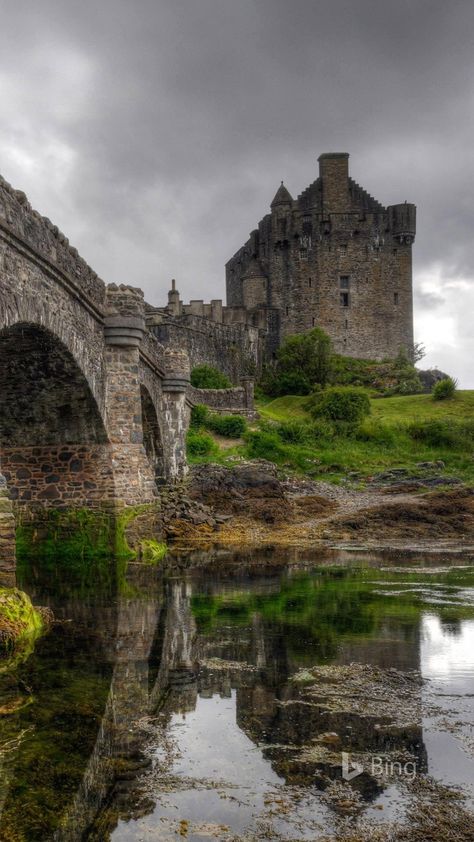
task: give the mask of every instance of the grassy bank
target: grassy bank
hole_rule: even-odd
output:
[[[404,468],[416,472],[418,462],[443,462],[445,466],[436,469],[441,475],[458,477],[466,482],[474,482],[474,391],[459,391],[452,400],[435,402],[430,395],[402,396],[371,399],[371,415],[356,427],[349,428],[313,421],[305,407],[306,397],[288,396],[258,402],[260,421],[252,427],[244,438],[234,443],[231,449],[216,448],[213,454],[191,460],[227,462],[230,457],[238,455],[254,458],[266,458],[284,467],[312,477],[338,482],[349,474],[358,475],[351,478],[356,481],[393,468]]]

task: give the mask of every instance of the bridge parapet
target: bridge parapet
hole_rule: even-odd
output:
[[[22,191],[16,190],[4,179],[0,176],[0,230],[3,235],[13,237],[64,274],[70,282],[79,287],[82,294],[102,311],[105,299],[105,284],[90,267],[61,231],[48,219],[32,208],[26,196]]]

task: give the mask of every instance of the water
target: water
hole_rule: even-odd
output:
[[[127,578],[103,587],[60,574],[44,583],[37,577],[21,583],[37,604],[50,604],[58,621],[26,660],[0,675],[0,705],[14,711],[0,716],[0,840],[100,840],[309,839],[341,832],[341,823],[403,821],[418,794],[415,785],[430,776],[438,783],[462,788],[468,809],[474,803],[474,567],[448,561],[336,554],[281,566],[281,556],[268,552],[221,561],[218,568],[188,569],[179,577],[132,565]],[[343,752],[364,770],[346,783],[341,779]],[[280,565],[266,568],[258,561]]]

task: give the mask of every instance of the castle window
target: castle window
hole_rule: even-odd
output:
[[[278,222],[278,233],[280,238],[282,239],[286,237],[287,224],[286,219],[279,219]]]
[[[346,318],[345,323],[345,329],[348,329],[348,321]]]
[[[307,259],[308,255],[307,256],[307,251],[305,248],[301,248],[299,253],[300,257],[300,259]]]
[[[349,290],[350,284],[350,277],[346,275],[342,276],[340,276],[340,289],[343,290]]]
[[[286,308],[286,313],[287,317],[289,313],[289,309],[287,306]]]
[[[341,252],[344,253],[347,251],[347,245],[345,244],[341,244],[339,247]]]
[[[398,305],[399,301],[399,295],[396,291],[394,294],[394,304],[397,305]]]
[[[304,220],[302,226],[302,231],[304,235],[311,236],[312,234],[312,221],[310,220]]]
[[[312,320],[312,325],[314,328],[315,324],[315,317],[313,317]]]
[[[312,280],[310,276],[308,279],[308,286],[311,287],[312,285]]]
[[[343,307],[349,307],[349,293],[347,292],[340,292],[340,305]]]

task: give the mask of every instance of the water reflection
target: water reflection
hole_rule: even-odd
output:
[[[372,754],[415,758],[418,770],[471,789],[474,779],[471,736],[472,722],[474,620],[472,616],[474,569],[397,567],[371,564],[321,566],[306,572],[290,570],[263,574],[190,572],[182,578],[167,579],[137,567],[118,592],[68,594],[66,587],[45,589],[37,582],[29,588],[34,600],[50,604],[60,622],[13,675],[2,676],[1,693],[19,696],[26,703],[16,714],[0,717],[1,745],[11,747],[3,752],[0,838],[19,840],[131,840],[145,838],[226,838],[262,827],[284,839],[313,838],[332,827],[336,807],[324,795],[332,781],[341,780],[341,751],[368,758]],[[394,780],[381,780],[366,771],[350,782],[362,805],[377,820],[373,805],[403,811],[403,793]],[[402,690],[411,714],[396,721],[390,715]],[[377,701],[356,696],[371,681]],[[421,672],[425,685],[409,677]],[[401,692],[399,674],[406,675]]]

